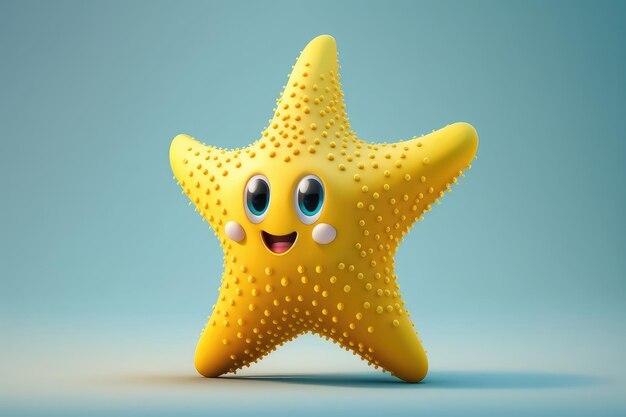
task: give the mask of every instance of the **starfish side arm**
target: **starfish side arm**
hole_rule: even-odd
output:
[[[203,219],[207,221],[219,239],[223,239],[224,226],[227,220],[226,203],[229,196],[224,193],[230,186],[233,181],[233,171],[240,167],[239,157],[240,151],[229,151],[211,146],[208,146],[185,134],[179,134],[171,142],[169,156],[170,163],[175,179]]]
[[[445,191],[450,191],[451,184],[456,183],[458,176],[462,175],[462,171],[468,168],[476,153],[478,145],[478,136],[474,127],[469,124],[460,122],[449,125],[428,135],[402,143],[408,148],[407,155],[408,164],[406,172],[403,177],[403,184],[398,189],[404,194],[412,191],[415,197],[410,203],[416,205],[414,212],[421,214],[429,209],[431,204],[444,195]]]
[[[389,187],[387,203],[392,206],[391,212],[395,231],[400,231],[402,236],[395,236],[396,246],[414,223],[422,218],[423,214],[429,211],[433,204],[447,192],[451,191],[451,185],[457,182],[457,177],[463,175],[463,170],[468,169],[476,153],[478,145],[478,135],[472,125],[465,123],[455,123],[427,135],[391,145],[381,168],[388,174],[385,187]]]

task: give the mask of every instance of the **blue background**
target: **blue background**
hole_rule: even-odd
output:
[[[248,2],[0,1],[0,413],[35,415],[159,414],[206,415],[216,412],[264,414],[341,412],[446,415],[623,415],[626,411],[626,363],[622,354],[626,339],[625,180],[626,10],[622,2],[500,2],[492,1],[364,2],[294,1]],[[246,373],[247,379],[207,380],[196,376],[192,361],[196,340],[216,295],[222,265],[220,246],[173,181],[168,159],[169,141],[180,132],[222,147],[243,147],[258,138],[299,51],[315,36],[326,33],[337,39],[344,92],[352,126],[363,140],[388,141],[413,137],[459,120],[473,123],[480,136],[478,158],[464,180],[407,236],[396,257],[400,286],[429,355],[432,371],[422,385],[397,384],[330,344],[308,335],[282,348]]]

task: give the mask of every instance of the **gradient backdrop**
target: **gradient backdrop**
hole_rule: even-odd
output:
[[[0,1],[0,415],[241,415],[321,415],[335,412],[365,416],[387,411],[394,415],[624,415],[626,411],[626,298],[625,213],[626,6],[625,2],[375,1],[170,2],[148,1]],[[472,123],[480,134],[478,157],[466,178],[412,230],[397,254],[398,281],[429,355],[432,371],[422,385],[405,385],[364,366],[359,359],[316,337],[306,336],[283,347],[238,379],[205,380],[192,369],[195,344],[218,292],[222,253],[216,240],[173,181],[168,161],[169,142],[179,132],[221,147],[243,147],[258,138],[299,51],[317,34],[332,34],[338,43],[346,101],[354,130],[364,139],[379,141],[409,138],[460,120]]]

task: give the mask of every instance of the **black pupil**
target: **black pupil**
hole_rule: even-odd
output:
[[[320,197],[321,185],[317,181],[312,179],[307,179],[300,187],[300,197],[302,204],[307,211],[311,212],[315,211],[318,207],[320,201]]]
[[[253,207],[256,211],[261,212],[266,208],[268,197],[268,186],[263,180],[257,179],[250,184],[248,188],[248,197]]]

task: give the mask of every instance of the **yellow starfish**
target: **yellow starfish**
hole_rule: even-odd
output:
[[[170,162],[176,178],[184,191],[215,232],[224,250],[224,268],[218,300],[198,343],[194,365],[203,376],[214,377],[248,366],[286,342],[308,331],[329,339],[404,381],[419,382],[427,373],[427,359],[400,294],[394,271],[394,253],[408,230],[455,181],[474,157],[478,143],[476,131],[467,123],[456,123],[422,137],[395,143],[368,143],[357,138],[348,121],[339,80],[336,44],[332,37],[324,35],[313,39],[302,52],[278,102],[273,117],[260,139],[244,149],[227,150],[205,145],[186,135],[175,136],[170,149]]]

